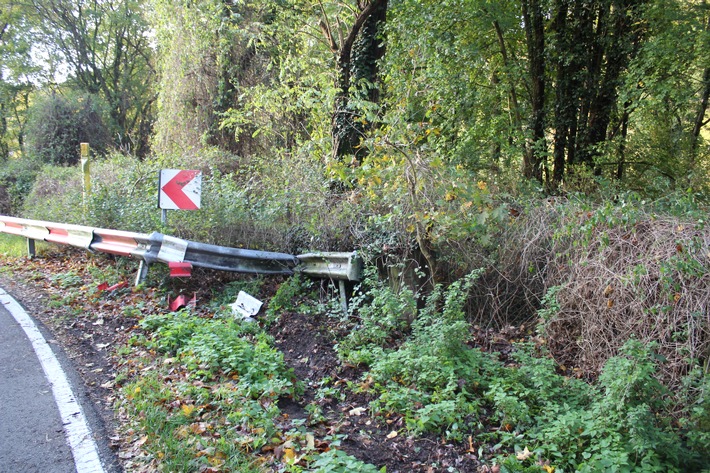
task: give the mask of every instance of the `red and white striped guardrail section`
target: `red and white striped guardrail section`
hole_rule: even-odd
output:
[[[142,263],[136,283],[141,283],[149,265],[157,262],[168,263],[187,263],[194,266],[226,271],[259,274],[272,274],[291,275],[298,272],[315,277],[355,281],[360,279],[361,263],[356,253],[311,253],[299,257],[288,254],[226,247],[189,241],[157,233],[147,234],[25,219],[0,215],[0,232],[27,237],[30,256],[34,256],[34,241],[39,240],[68,245],[100,252],[140,259]]]

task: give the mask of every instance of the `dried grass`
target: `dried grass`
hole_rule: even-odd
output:
[[[706,373],[710,356],[710,228],[696,228],[696,223],[672,217],[659,217],[635,208],[631,223],[619,219],[593,226],[589,219],[595,213],[574,208],[572,204],[551,202],[534,208],[514,220],[500,233],[497,260],[479,280],[472,292],[469,307],[469,318],[475,324],[502,329],[510,325],[537,323],[541,299],[549,288],[559,286],[556,298],[560,308],[546,324],[545,336],[551,353],[559,363],[590,379],[598,375],[608,359],[619,354],[620,349],[631,337],[646,343],[656,343],[658,353],[668,361],[660,364],[660,376],[668,387],[678,387],[681,379],[696,362],[704,363]],[[480,267],[485,259],[478,248],[470,247],[465,252],[469,267]]]
[[[542,297],[548,286],[548,272],[553,244],[553,231],[560,217],[555,209],[549,206],[534,209],[529,214],[519,217],[504,229],[497,239],[501,242],[498,250],[497,261],[495,265],[484,264],[484,259],[479,256],[477,262],[473,262],[473,255],[478,255],[484,250],[471,248],[464,252],[471,260],[470,267],[488,267],[472,291],[469,306],[469,317],[479,325],[500,328],[527,322],[534,318]]]
[[[547,286],[562,286],[556,297],[560,307],[558,315],[546,327],[551,351],[561,363],[580,368],[584,373],[597,374],[608,359],[616,354],[627,340],[634,338],[646,343],[657,342],[659,354],[668,360],[661,364],[662,376],[669,385],[676,385],[689,368],[689,359],[707,362],[710,346],[710,229],[695,229],[693,224],[673,218],[654,218],[647,216],[633,225],[594,229],[587,245],[569,240],[558,245],[547,280]]]

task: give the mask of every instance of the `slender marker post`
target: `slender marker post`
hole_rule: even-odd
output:
[[[90,155],[90,150],[89,143],[80,143],[81,168],[83,176],[83,203],[85,208],[87,203],[87,198],[91,192],[90,162],[89,153]]]

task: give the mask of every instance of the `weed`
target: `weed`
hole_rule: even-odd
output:
[[[383,473],[387,470],[384,467],[380,469],[372,465],[363,462],[353,457],[338,449],[332,449],[330,451],[320,454],[314,462],[309,466],[309,470],[315,473]]]
[[[60,273],[50,277],[50,281],[58,286],[63,289],[75,287],[78,287],[84,284],[83,278],[74,271],[69,271],[64,273]]]
[[[256,276],[232,281],[227,284],[218,291],[213,291],[213,293],[210,305],[215,308],[231,304],[235,301],[240,291],[243,291],[251,295],[258,295],[264,283],[264,278],[261,276]]]
[[[407,426],[414,434],[444,428],[451,438],[460,438],[467,417],[477,412],[480,408],[476,394],[486,382],[487,372],[493,368],[491,360],[478,350],[469,347],[470,334],[463,309],[468,291],[480,272],[475,272],[444,290],[440,286],[428,297],[425,306],[411,323],[411,333],[395,348],[388,347],[387,342],[393,331],[402,328],[401,312],[403,308],[415,310],[413,295],[405,290],[396,294],[381,284],[368,282],[370,290],[360,298],[369,297],[373,302],[361,315],[362,327],[350,335],[338,348],[341,356],[350,361],[367,361],[371,367],[365,376],[372,379],[374,389],[380,396],[371,403],[373,411],[383,413],[400,413],[404,415]],[[377,308],[387,311],[375,318]],[[356,344],[362,344],[358,350]]]
[[[25,238],[18,236],[6,234],[0,234],[0,254],[1,254],[7,257],[21,257],[27,255],[27,243]]]
[[[297,310],[298,301],[302,300],[304,296],[311,292],[313,284],[311,280],[299,274],[296,274],[282,283],[275,294],[269,302],[267,310],[267,317],[272,318],[277,317],[280,312],[287,311],[293,311]]]
[[[507,368],[487,393],[500,417],[519,420],[514,432],[501,434],[504,444],[534,447],[535,454],[528,457],[507,457],[502,463],[502,471],[524,471],[537,462],[543,461],[561,471],[637,471],[642,472],[665,471],[698,471],[707,466],[707,459],[697,450],[692,452],[684,443],[678,432],[671,428],[672,423],[666,412],[668,398],[664,393],[664,389],[654,377],[658,360],[651,347],[644,346],[634,339],[625,345],[622,356],[610,358],[599,380],[599,389],[555,374],[553,365],[546,358],[535,360],[523,349],[520,368]]]

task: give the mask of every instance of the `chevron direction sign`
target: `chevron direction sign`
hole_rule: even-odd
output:
[[[200,209],[201,199],[201,187],[202,175],[200,170],[183,170],[167,169],[160,171],[159,182],[159,208],[165,210],[196,210]]]

